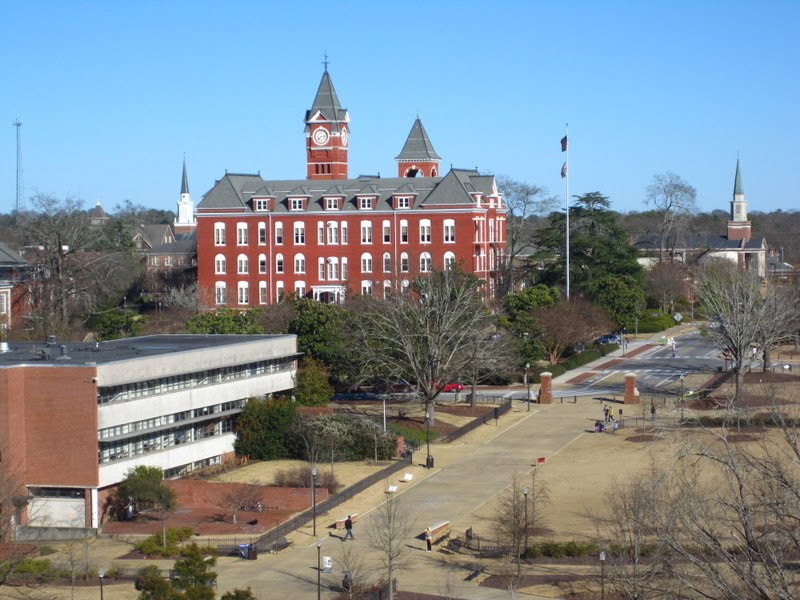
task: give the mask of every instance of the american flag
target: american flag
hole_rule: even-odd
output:
[[[561,148],[562,152],[565,152],[568,148],[568,138],[569,137],[565,136],[561,139]]]
[[[565,161],[564,163],[561,170],[561,179],[566,178],[567,174],[567,168],[568,170],[567,164]]]

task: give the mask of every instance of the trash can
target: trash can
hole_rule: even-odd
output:
[[[249,560],[256,560],[257,558],[257,547],[253,544],[249,544],[247,547],[247,555],[246,559]]]
[[[426,468],[434,468],[434,458],[432,455],[428,455],[426,459]]]

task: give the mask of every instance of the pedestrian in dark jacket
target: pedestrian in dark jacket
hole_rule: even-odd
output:
[[[353,522],[349,514],[344,524],[346,532],[344,539],[354,539],[353,532]]]

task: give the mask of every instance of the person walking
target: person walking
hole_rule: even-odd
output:
[[[430,528],[426,528],[425,533],[426,548],[426,552],[429,553],[432,551],[432,537]]]
[[[346,520],[344,524],[346,532],[344,539],[346,540],[348,539],[354,540],[353,531],[353,522],[351,516],[352,515],[348,515]]]
[[[611,423],[614,419],[614,413],[613,408],[608,407],[610,408],[608,408],[607,422]]]
[[[604,418],[604,422],[608,422],[609,414],[609,407],[606,405],[604,405],[603,408]]]
[[[655,427],[656,419],[656,408],[654,404],[655,403],[651,403],[651,408],[650,410],[652,423],[653,427]]]

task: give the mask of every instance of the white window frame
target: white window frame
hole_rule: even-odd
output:
[[[372,244],[373,240],[372,229],[372,221],[361,221],[360,227],[361,235],[361,244]]]
[[[259,281],[259,303],[263,305],[267,304],[267,281]]]
[[[444,252],[443,263],[445,270],[454,268],[456,264],[456,257],[454,253],[450,251]]]
[[[341,260],[341,279],[343,280],[347,280],[348,278],[348,260],[345,256]]]
[[[258,270],[259,274],[267,274],[267,258],[265,254],[259,254],[258,259]],[[279,254],[278,256],[283,256]]]
[[[401,244],[405,244],[409,243],[409,224],[407,220],[401,220],[400,223],[400,240],[399,240]]]
[[[267,232],[266,223],[263,222],[259,222],[257,228],[258,226],[258,245],[266,245],[267,241]]]
[[[275,241],[276,245],[282,245],[284,242],[284,231],[283,222],[279,221],[275,223]]]
[[[214,222],[214,246],[226,246],[226,230],[224,222]]]
[[[368,280],[363,280],[361,283],[361,294],[364,295],[372,295],[372,281]]]
[[[359,200],[359,210],[373,210],[373,197],[361,197],[357,200]]]
[[[455,219],[445,219],[443,223],[443,235],[444,243],[455,243]]]
[[[276,301],[279,303],[285,300],[285,287],[283,281],[277,281],[276,284]]]
[[[403,273],[408,273],[410,270],[410,263],[409,256],[406,252],[402,252],[400,258],[400,271]]]
[[[325,279],[326,271],[325,262],[325,258],[319,256],[318,261],[318,271],[317,275],[319,280],[324,281]]]
[[[422,244],[431,244],[431,221],[428,219],[421,219],[419,226],[419,242]]]
[[[363,253],[361,256],[361,273],[372,273],[373,264],[372,261],[372,257],[370,253]]]
[[[419,269],[421,273],[428,273],[432,271],[432,258],[430,253],[426,252],[423,252],[420,254]]]
[[[338,245],[339,241],[339,234],[338,223],[334,221],[329,221],[326,226],[327,228],[327,244]]]
[[[391,273],[391,254],[388,252],[384,252],[382,259],[382,269],[383,273]]]
[[[306,292],[306,285],[304,281],[296,281],[294,285],[295,291],[295,297],[299,299],[305,296]]]
[[[408,197],[397,197],[396,200],[396,208],[399,209],[409,209],[410,207],[410,198]]]
[[[249,270],[249,260],[246,254],[239,254],[237,258],[237,274],[248,274]]]
[[[240,222],[236,224],[237,232],[237,246],[248,246],[248,232],[247,223]]]
[[[391,244],[391,222],[385,219],[382,223],[382,240],[384,244]]]
[[[325,226],[323,222],[317,222],[317,245],[325,245]]]
[[[223,281],[216,281],[215,284],[215,304],[218,306],[227,304],[227,292],[226,283]]]
[[[343,245],[347,245],[348,243],[348,223],[345,221],[341,223],[341,233],[340,237],[342,246]]]
[[[222,254],[217,254],[215,257],[215,274],[226,274],[226,257]]]
[[[294,261],[294,274],[306,274],[306,260],[303,254],[297,253],[299,254],[295,254]]]
[[[289,198],[289,211],[304,211],[304,198]]]
[[[327,198],[325,199],[326,203],[326,210],[338,210],[338,205],[339,199],[337,198]]]
[[[283,254],[280,253],[276,255],[275,271],[279,274],[283,274],[285,267]]]
[[[239,305],[249,305],[249,286],[248,282],[244,281],[239,281],[237,284],[238,295],[237,299]]]
[[[305,245],[305,226],[304,222],[295,222],[293,226],[293,239],[295,245]]]
[[[254,210],[257,212],[263,212],[268,211],[269,203],[267,199],[261,198],[257,198],[254,202]]]

